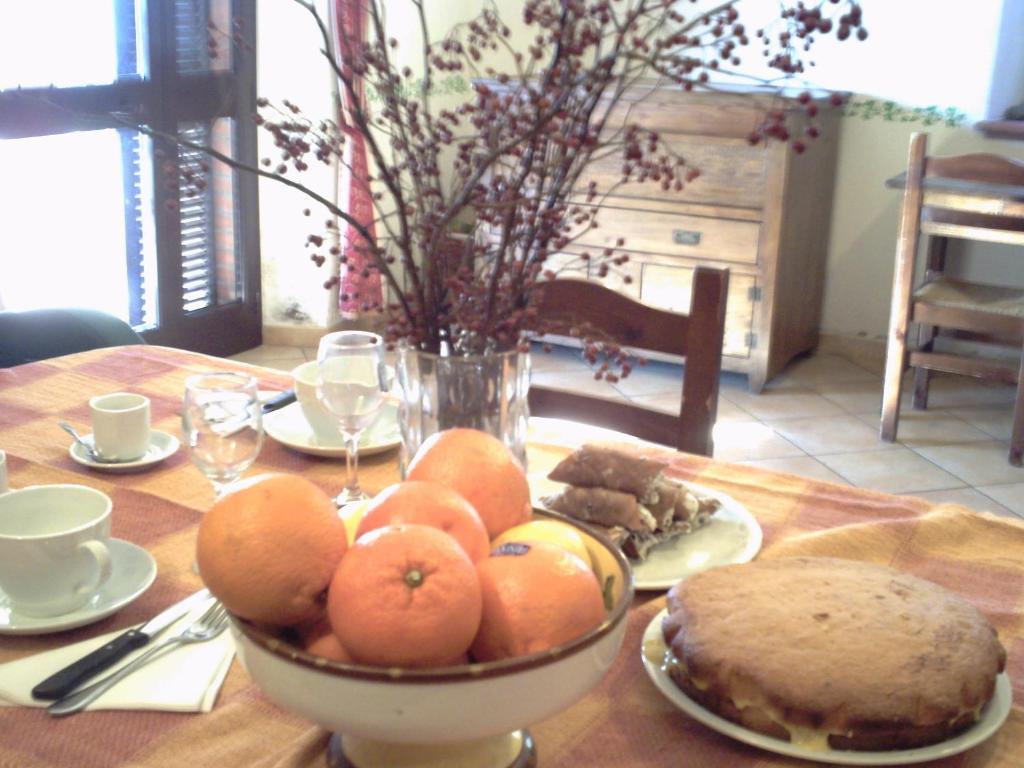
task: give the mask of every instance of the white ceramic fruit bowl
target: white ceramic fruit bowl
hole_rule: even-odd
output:
[[[548,651],[503,661],[414,670],[345,664],[309,654],[297,646],[245,620],[232,617],[232,628],[240,661],[259,688],[278,705],[334,732],[328,763],[334,766],[458,766],[467,768],[533,765],[533,745],[524,727],[546,719],[582,698],[602,679],[619,652],[626,627],[626,617],[633,595],[632,575],[627,561],[612,543],[561,516],[582,531],[593,556],[600,558],[602,577],[612,579],[605,599],[610,605],[605,622],[588,633]],[[543,511],[538,516],[557,517]]]

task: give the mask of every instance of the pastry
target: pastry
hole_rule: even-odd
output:
[[[706,524],[720,505],[719,500],[698,494],[680,482],[665,476],[666,462],[640,456],[627,449],[612,445],[588,444],[570,454],[549,473],[548,478],[568,485],[563,491],[540,499],[546,507],[592,525],[608,536],[630,558],[643,560],[653,546],[693,531]]]
[[[829,558],[795,557],[719,567],[694,575],[670,589],[662,631],[670,652],[666,659],[668,674],[689,697],[721,716],[755,731],[817,749],[886,750],[911,748],[940,742],[972,725],[993,695],[996,677],[1005,667],[1006,653],[989,621],[971,604],[932,582],[870,563]]]

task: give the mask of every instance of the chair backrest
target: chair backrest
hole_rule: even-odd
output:
[[[687,452],[710,456],[713,450],[712,431],[716,417],[729,271],[697,266],[694,274],[688,315],[652,308],[592,281],[559,278],[538,284],[538,328],[546,333],[568,335],[571,329],[583,327],[594,330],[597,338],[610,340],[638,353],[657,352],[685,358],[681,404],[678,413],[667,413],[635,404],[534,385],[528,390],[531,414],[571,419],[625,432],[645,440],[671,446]]]
[[[112,315],[95,310],[78,308],[54,308],[20,311],[0,311],[0,369],[96,348],[145,343],[144,339],[127,323]]]
[[[952,156],[928,156],[927,151],[928,133],[918,132],[911,135],[903,215],[920,219],[922,234],[1024,245],[1024,217],[1001,215],[1000,207],[980,197],[979,191],[1000,190],[1009,199],[1016,199],[1019,205],[1024,203],[1024,163],[995,154],[977,153]]]

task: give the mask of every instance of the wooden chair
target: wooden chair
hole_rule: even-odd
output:
[[[639,353],[650,351],[686,357],[679,413],[668,413],[634,404],[530,384],[529,400],[531,414],[569,419],[615,430],[691,453],[711,456],[713,451],[712,430],[716,417],[729,271],[697,266],[694,275],[689,314],[681,314],[650,307],[594,282],[571,279],[557,279],[539,285],[540,298],[538,317],[543,318],[545,333],[568,335],[570,328],[584,324],[603,333],[605,337]]]
[[[1024,289],[1000,285],[986,285],[955,279],[944,274],[948,237],[1024,245],[1024,164],[991,154],[975,154],[945,157],[927,157],[927,133],[914,133],[911,138],[897,244],[882,407],[881,439],[895,441],[898,425],[902,374],[908,365],[914,369],[914,409],[927,409],[930,371],[941,371],[1016,384],[1009,462],[1020,467],[1024,450],[1024,365],[988,357],[969,356],[936,349],[936,338],[941,335],[1015,344],[1019,351],[1024,332]],[[919,235],[929,237],[924,253],[923,280],[914,288]],[[908,344],[910,323],[917,324],[917,343]]]

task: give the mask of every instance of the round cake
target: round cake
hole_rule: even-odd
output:
[[[667,669],[675,683],[690,697],[712,712],[753,730],[810,748],[865,750],[903,749],[937,743],[972,725],[993,694],[997,674],[1004,669],[1006,653],[989,621],[969,603],[932,582],[869,563],[829,558],[795,557],[719,567],[692,576],[669,590],[662,632],[671,652]]]

